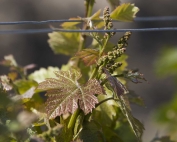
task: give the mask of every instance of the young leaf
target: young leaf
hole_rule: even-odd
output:
[[[117,79],[116,77],[111,76],[111,75],[108,71],[108,69],[107,71],[104,67],[103,69],[104,73],[105,73],[110,84],[114,92],[116,92],[117,96],[120,96],[125,94],[129,92],[128,91],[124,85],[118,80]]]
[[[111,86],[114,93],[117,94],[119,101],[120,102],[118,102],[122,112],[124,114],[128,121],[130,125],[138,140],[139,141],[141,141],[141,138],[144,128],[143,124],[137,119],[133,117],[129,108],[129,105],[128,100],[126,100],[124,95],[127,91],[125,87],[125,86],[118,81],[115,77],[111,76],[109,72],[105,69],[103,69],[105,74],[107,75],[107,78]]]
[[[67,71],[56,71],[55,74],[57,77],[57,79],[53,78],[50,78],[46,79],[46,81],[39,83],[38,89],[43,90],[47,90],[46,94],[48,97],[46,104],[46,108],[49,118],[55,118],[56,116],[60,116],[61,114],[72,113],[78,108],[78,103],[80,107],[84,112],[86,114],[92,111],[92,108],[94,108],[96,103],[98,103],[97,96],[96,98],[95,94],[102,94],[102,89],[99,83],[96,79],[89,80],[86,85],[82,86],[78,83],[78,81],[81,77],[81,73],[74,69],[71,69]]]
[[[80,42],[80,34],[82,33],[67,33],[53,32],[48,34],[50,39],[49,38],[48,42],[50,46],[54,52],[54,53],[59,54],[69,55],[73,55],[78,51],[78,47]]]
[[[79,139],[82,140],[84,141],[82,142],[106,142],[105,137],[102,132],[101,129],[101,128],[96,122],[92,121],[90,122],[85,122],[83,126],[83,128],[80,134],[79,135]]]
[[[60,25],[64,28],[69,28],[75,26],[81,22],[65,22]],[[73,20],[83,20],[79,17],[75,18],[70,18],[68,19],[72,21]]]
[[[24,80],[20,79],[22,80],[16,80],[14,83],[15,86],[20,94],[23,94],[27,91],[32,87],[36,87],[37,86],[37,82],[36,82],[32,80]]]
[[[137,72],[130,70],[126,72],[126,70],[124,76],[124,77],[132,81],[132,82],[137,84],[138,83],[142,83],[142,82],[138,80],[142,80],[147,81],[144,77],[144,75],[136,71]]]
[[[47,78],[52,78],[56,76],[52,73],[55,71],[59,71],[59,68],[57,67],[50,67],[50,65],[47,69],[43,68],[41,68],[38,70],[29,75],[28,78],[30,80],[34,80],[39,83],[43,81]]]
[[[124,99],[121,95],[119,99],[120,103],[119,104],[121,109],[123,113],[126,117],[134,133],[139,141],[141,141],[141,138],[144,128],[143,124],[131,114],[131,111],[129,110],[124,102]]]
[[[92,20],[96,20],[100,19],[100,17],[101,9],[100,9],[92,15],[90,19]]]
[[[95,63],[96,63],[97,59],[98,59],[99,53],[97,50],[93,49],[85,49],[81,51],[76,54],[76,58],[77,57],[81,58],[86,65],[87,66],[89,66]]]
[[[139,11],[139,8],[135,6],[133,5],[135,4],[125,3],[121,5],[116,8],[110,15],[112,19],[123,21],[128,22],[133,21],[133,19],[138,11]]]

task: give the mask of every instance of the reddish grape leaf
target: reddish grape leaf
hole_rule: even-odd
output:
[[[76,58],[77,57],[81,58],[86,65],[89,66],[93,64],[97,61],[99,54],[99,52],[97,50],[93,49],[85,49],[81,51],[76,54]]]
[[[108,69],[107,71],[104,67],[103,70],[106,75],[109,82],[115,93],[119,96],[123,95],[127,93],[128,93],[128,91],[124,85],[115,77],[111,76],[111,75],[108,71]]]
[[[57,117],[55,116],[60,116],[61,114],[72,113],[78,108],[78,104],[80,105],[79,106],[84,112],[86,114],[92,111],[92,110],[95,106],[96,103],[98,103],[97,96],[96,98],[95,94],[102,94],[102,89],[99,83],[96,79],[89,80],[85,85],[80,85],[78,81],[81,77],[81,73],[75,69],[71,69],[67,71],[56,71],[55,74],[57,77],[57,79],[51,78],[46,79],[46,81],[41,82],[38,87],[37,89],[43,90],[47,90],[46,94],[48,97],[46,104],[46,107],[47,113],[50,119]]]

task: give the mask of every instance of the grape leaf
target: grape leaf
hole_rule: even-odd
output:
[[[19,93],[19,94],[23,94],[27,91],[32,87],[36,87],[37,86],[37,82],[36,82],[32,80],[26,80],[18,79],[20,80],[16,80],[14,83],[15,86]]]
[[[60,116],[61,114],[72,113],[78,108],[78,105],[84,112],[86,114],[92,111],[92,108],[94,108],[96,103],[98,103],[97,96],[96,98],[95,94],[102,94],[102,89],[99,83],[96,79],[89,80],[85,85],[80,85],[78,81],[81,77],[81,73],[75,69],[71,69],[67,71],[58,71],[54,72],[57,77],[57,79],[53,78],[50,78],[46,79],[46,81],[39,83],[39,85],[37,89],[43,90],[47,90],[46,94],[48,97],[46,104],[46,107],[47,113],[50,119],[57,117],[55,116]]]
[[[121,5],[116,8],[110,15],[111,18],[117,20],[128,22],[132,21],[136,14],[139,10],[139,8],[135,6],[133,5],[135,4],[125,3]]]
[[[64,28],[67,28],[75,26],[81,22],[65,22],[60,25]],[[70,18],[68,19],[72,21],[73,20],[83,20],[79,17],[75,17],[77,18]]]
[[[127,91],[125,87],[126,86],[122,86],[124,85],[120,83],[121,82],[117,80],[116,77],[111,76],[109,72],[105,69],[103,69],[104,73],[105,73],[110,84],[114,93],[116,94],[119,100],[118,103],[122,112],[127,119],[132,129],[138,140],[139,141],[141,141],[141,138],[144,128],[143,124],[137,119],[132,116],[134,115],[132,115],[129,107],[129,103],[125,96],[124,96]]]
[[[34,80],[39,83],[45,80],[45,78],[52,78],[56,76],[52,73],[55,71],[59,71],[59,68],[57,67],[53,67],[49,66],[47,69],[43,68],[41,68],[38,70],[30,74],[28,77],[29,80]]]
[[[99,54],[99,52],[97,50],[93,49],[85,49],[81,51],[76,54],[76,58],[77,57],[81,58],[86,65],[87,66],[89,66],[93,64],[97,61]]]
[[[84,141],[85,142],[103,142],[107,141],[105,139],[105,137],[102,132],[100,125],[94,121],[89,121],[91,122],[86,122],[83,124],[83,128],[79,135],[78,139],[79,137],[79,139]]]
[[[96,20],[100,19],[101,8],[100,10],[99,8],[99,10],[93,14],[90,18],[92,20]]]
[[[108,71],[108,69],[107,71],[104,67],[103,69],[104,73],[105,73],[110,84],[114,92],[116,92],[117,96],[120,96],[125,94],[129,92],[128,91],[124,85],[115,77],[111,76],[111,75]]]
[[[64,33],[58,32],[48,33],[50,40],[49,38],[48,42],[50,46],[54,52],[54,53],[59,54],[70,55],[70,56],[75,54],[78,50],[79,45],[80,41],[80,34],[82,33]]]

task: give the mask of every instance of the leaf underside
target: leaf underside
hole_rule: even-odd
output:
[[[131,113],[128,100],[125,95],[125,94],[127,91],[125,87],[116,79],[116,77],[111,76],[111,74],[105,69],[104,68],[104,72],[107,76],[107,78],[111,86],[113,91],[117,96],[119,100],[118,102],[121,110],[124,115],[127,119],[132,129],[138,140],[139,141],[141,141],[141,138],[144,128],[143,124],[137,119],[134,117],[133,116]]]
[[[84,86],[81,86],[78,82],[81,76],[81,73],[74,69],[71,69],[67,71],[58,71],[54,72],[57,77],[57,79],[53,78],[50,78],[46,79],[46,81],[39,83],[38,89],[43,90],[47,90],[46,94],[48,97],[46,104],[46,107],[47,113],[50,119],[57,117],[55,116],[60,116],[61,114],[72,113],[78,108],[78,105],[84,112],[86,114],[92,111],[93,108],[95,108],[95,104],[98,103],[97,96],[96,98],[95,94],[102,94],[102,89],[99,83],[96,79],[89,80]]]

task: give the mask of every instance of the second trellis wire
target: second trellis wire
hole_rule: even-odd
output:
[[[107,30],[99,29],[101,30],[97,29],[93,30],[88,30],[74,29],[76,30],[70,29],[59,29],[55,28],[51,29],[32,29],[16,30],[2,30],[1,29],[0,34],[28,34],[43,33],[47,33],[56,31],[57,32],[80,32],[84,33],[95,32],[124,32],[128,31],[133,32],[145,32],[160,31],[177,31],[177,27],[165,27],[161,28],[150,28],[134,29],[117,29]]]
[[[53,20],[37,21],[23,21],[7,22],[0,22],[0,25],[14,25],[29,24],[45,24],[54,23],[69,22],[84,22],[84,18],[81,20],[71,20],[65,19],[57,20]],[[163,16],[159,17],[138,17],[134,18],[134,20],[132,21],[139,22],[146,22],[161,21],[177,21],[177,16]],[[115,22],[121,22],[118,20],[112,20]],[[85,19],[87,19],[86,17]]]

